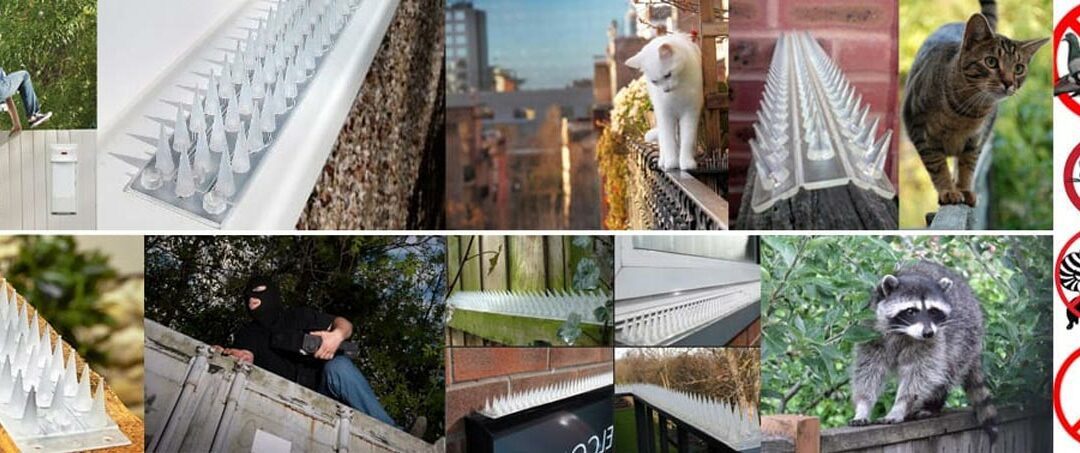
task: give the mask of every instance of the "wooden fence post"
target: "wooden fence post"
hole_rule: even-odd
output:
[[[773,415],[761,417],[761,430],[763,434],[770,434],[779,435],[791,439],[795,446],[795,453],[820,453],[821,434],[820,421],[815,417],[799,415]]]
[[[714,3],[720,3],[715,0],[700,0],[698,10],[700,46],[701,50],[705,105],[704,110],[704,138],[707,155],[715,155],[719,157],[722,153],[721,146],[721,111],[727,108],[726,93],[721,93],[717,85],[718,83],[716,60],[716,37],[726,37],[728,33],[728,25],[723,19],[723,14],[717,17],[714,7]]]

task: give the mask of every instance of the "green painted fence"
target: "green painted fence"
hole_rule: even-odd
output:
[[[451,291],[522,291],[571,290],[578,264],[583,258],[590,257],[600,262],[612,263],[613,259],[598,260],[594,255],[593,237],[589,237],[589,241],[575,240],[575,236],[476,236],[448,236],[448,273],[452,286]],[[470,312],[467,316],[454,316],[447,328],[447,346],[532,345],[540,342],[557,346],[564,345],[557,335],[560,322],[474,312]],[[612,344],[603,340],[605,333],[599,326],[582,324],[584,333],[574,345],[587,346]]]

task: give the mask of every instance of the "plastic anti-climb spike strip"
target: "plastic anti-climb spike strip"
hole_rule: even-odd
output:
[[[759,447],[761,442],[759,415],[751,410],[745,411],[721,401],[705,396],[673,390],[651,384],[636,383],[616,386],[615,394],[630,394],[707,434],[736,450],[745,450]]]
[[[524,317],[558,320],[566,320],[574,313],[579,313],[582,323],[600,324],[595,315],[595,310],[604,306],[610,297],[605,293],[597,291],[574,291],[551,290],[543,292],[537,291],[514,292],[504,291],[460,291],[453,293],[446,302],[454,310],[462,310],[484,312]]]
[[[225,58],[209,70],[196,85],[192,98],[179,101],[172,127],[161,126],[157,145],[152,157],[127,185],[127,190],[168,205],[173,209],[211,226],[219,227],[226,219],[262,160],[273,150],[274,141],[296,105],[303,101],[308,83],[317,72],[325,54],[334,47],[336,39],[349,21],[361,0],[271,0],[269,7],[261,4],[253,15],[229,29],[237,46]]]
[[[559,383],[502,396],[487,400],[483,409],[478,412],[491,418],[498,418],[568,398],[602,388],[613,385],[613,374],[611,372]]]
[[[92,390],[90,369],[85,363],[79,373],[75,350],[71,347],[66,357],[60,337],[47,327],[43,330],[36,311],[30,316],[27,301],[20,302],[17,293],[5,280],[0,279],[0,424],[20,450],[60,452],[87,450],[126,445],[131,443],[105,410],[104,379]]]
[[[668,345],[701,327],[709,325],[747,306],[760,300],[760,282],[749,282],[724,287],[708,292],[675,297],[641,310],[623,310],[617,309],[615,318],[616,338],[621,344],[647,346]]]
[[[777,42],[767,76],[765,91],[754,126],[755,138],[749,142],[757,175],[751,204],[754,212],[763,212],[779,201],[793,196],[801,189],[812,190],[844,185],[850,183],[886,198],[894,198],[895,190],[883,170],[894,134],[889,130],[878,136],[879,119],[868,120],[869,108],[835,63],[809,33],[784,33]]]

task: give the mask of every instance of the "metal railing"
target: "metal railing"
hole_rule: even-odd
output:
[[[632,169],[627,191],[630,202],[629,217],[631,228],[655,230],[728,230],[728,204],[722,194],[726,192],[727,167],[726,155],[698,157],[698,169],[691,173],[683,171],[663,171],[658,167],[659,150],[656,145],[639,140],[624,139],[624,143],[630,154]]]
[[[759,420],[756,413],[743,411],[739,408],[708,397],[668,389],[654,385],[640,384],[616,385],[616,397],[629,397],[633,399],[635,416],[635,430],[638,452],[668,451],[673,443],[677,451],[689,451],[692,444],[704,444],[706,452],[761,452]],[[674,425],[675,436],[671,436],[669,425]]]

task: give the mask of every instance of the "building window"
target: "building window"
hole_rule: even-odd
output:
[[[455,11],[454,14],[454,18],[455,20],[464,21],[465,19],[465,15],[464,11]]]
[[[455,23],[453,26],[453,31],[458,33],[462,33],[462,35],[465,31],[465,24],[461,23]]]

